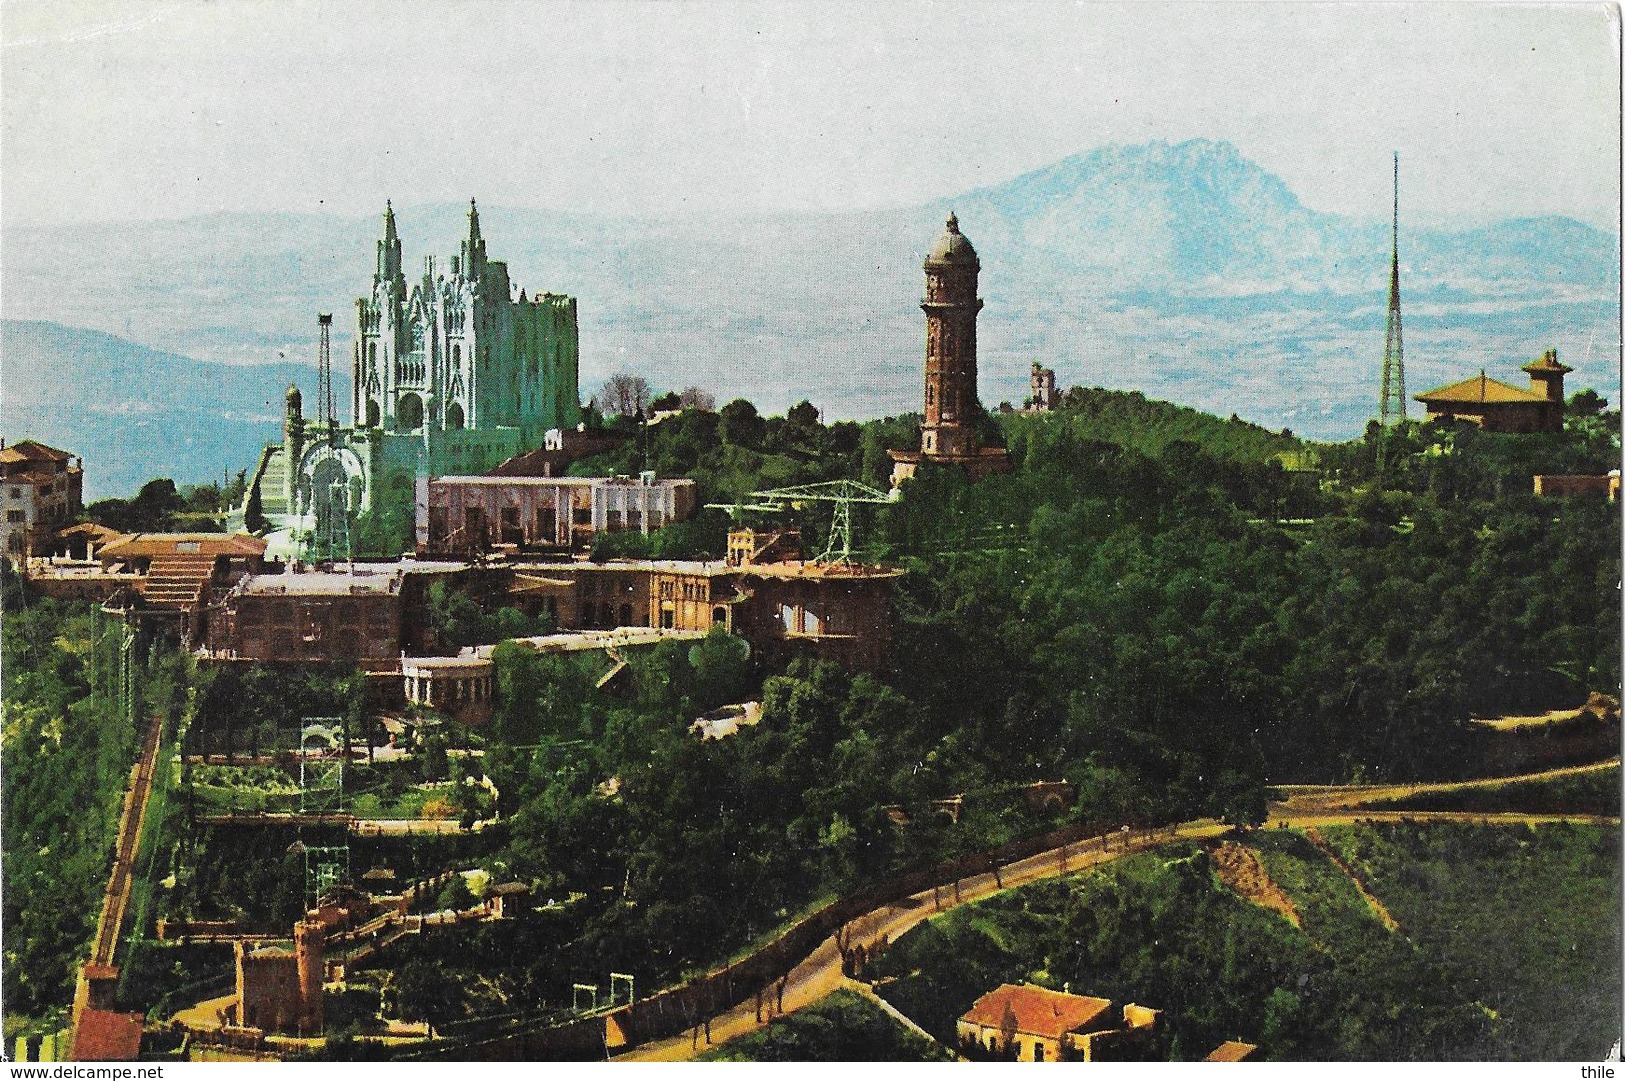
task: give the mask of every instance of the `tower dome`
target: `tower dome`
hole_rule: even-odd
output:
[[[927,264],[956,263],[978,264],[976,252],[968,239],[960,232],[957,218],[951,211],[945,223],[944,231],[933,244],[926,257]]]
[[[302,410],[302,394],[295,383],[290,383],[285,395],[285,403],[287,411],[290,415],[299,416]]]

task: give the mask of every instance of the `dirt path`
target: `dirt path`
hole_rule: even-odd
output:
[[[1355,786],[1286,785],[1276,786],[1287,798],[1272,806],[1272,815],[1277,806],[1285,813],[1299,813],[1316,809],[1355,808],[1367,803],[1413,797],[1425,794],[1466,791],[1478,788],[1494,788],[1516,783],[1534,782],[1577,776],[1617,768],[1622,760],[1618,755],[1605,760],[1584,765],[1563,767],[1524,774],[1449,782],[1427,782]]]
[[[1272,813],[1264,828],[1309,828],[1317,826],[1344,825],[1362,822],[1453,822],[1486,825],[1538,825],[1562,822],[1596,825],[1620,826],[1620,817],[1586,814],[1529,814],[1514,812],[1487,813],[1452,811],[1378,811],[1334,808],[1293,811],[1283,809],[1280,814]]]
[[[1279,913],[1295,927],[1302,927],[1302,920],[1290,898],[1269,875],[1257,853],[1247,846],[1227,841],[1220,843],[1212,854],[1213,866],[1221,881],[1242,898],[1251,903]]]
[[[1361,878],[1344,861],[1340,856],[1325,840],[1317,829],[1311,827],[1303,831],[1308,840],[1348,879],[1374,916],[1379,920],[1388,931],[1393,932],[1399,929],[1397,921],[1379,899],[1369,891]]]

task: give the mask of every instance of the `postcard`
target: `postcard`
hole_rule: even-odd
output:
[[[2,1053],[17,1063],[137,1062],[138,1078],[258,1061],[319,1074],[339,1063],[857,1062],[1564,1061],[1608,1077],[1621,1037],[1620,28],[1612,4],[1358,3],[843,4],[377,0],[15,0],[0,10],[0,312]]]

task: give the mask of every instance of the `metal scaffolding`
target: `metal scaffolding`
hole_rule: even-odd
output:
[[[889,504],[897,502],[902,497],[899,489],[883,492],[857,481],[842,479],[838,480],[752,492],[747,501],[734,504],[707,504],[713,508],[727,510],[737,518],[745,512],[781,513],[800,509],[805,503],[824,502],[831,504],[831,528],[826,546],[817,558],[818,562],[850,563],[853,549],[852,504]]]

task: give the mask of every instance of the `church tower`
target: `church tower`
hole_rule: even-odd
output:
[[[926,294],[921,306],[926,316],[926,345],[923,422],[919,452],[894,452],[893,487],[912,476],[922,461],[957,465],[967,470],[973,480],[1008,469],[1008,459],[1003,448],[981,448],[977,427],[981,411],[977,389],[977,317],[984,304],[977,294],[980,263],[972,244],[960,231],[956,216],[950,213],[943,231],[925,257]]]
[[[407,297],[407,284],[402,268],[402,248],[391,203],[386,201],[383,236],[376,244],[375,272],[370,295],[357,300],[357,331],[353,345],[352,372],[352,425],[357,428],[378,428],[392,418],[397,366],[396,359],[400,353],[402,310]]]

